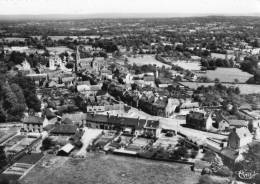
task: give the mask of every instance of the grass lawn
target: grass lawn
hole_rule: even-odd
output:
[[[134,63],[138,66],[147,65],[152,64],[150,65],[155,65],[159,67],[165,66],[165,68],[171,68],[171,66],[163,63],[157,60],[156,60],[154,55],[145,55],[141,56],[138,56],[134,58],[135,57],[129,57],[128,59],[128,63],[130,64],[134,64]]]
[[[43,154],[41,153],[30,153],[32,154],[27,154],[18,160],[17,163],[33,164],[34,164],[43,157]]]
[[[74,183],[81,184],[92,184],[96,183],[103,184],[159,184],[196,184],[200,175],[191,171],[189,166],[175,163],[169,163],[145,160],[141,159],[109,155],[88,153],[87,159],[74,159],[65,157],[48,156],[44,158],[21,180],[21,184],[51,184],[55,183],[70,184]]]
[[[207,74],[198,74],[201,76],[205,76],[207,77],[211,80],[215,80],[217,77],[220,81],[221,82],[231,82],[231,83],[235,81],[235,79],[238,79],[239,83],[245,83],[249,78],[253,77],[253,75],[243,71],[237,68],[218,68],[215,70],[209,70],[205,73]]]

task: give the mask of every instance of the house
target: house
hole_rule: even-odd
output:
[[[45,119],[40,117],[34,116],[27,116],[29,117],[24,117],[22,121],[23,122],[23,126],[22,130],[25,132],[32,132],[41,133],[43,131],[43,127],[44,121],[48,121],[46,117]]]
[[[147,120],[143,128],[143,132],[141,132],[145,135],[150,135],[150,136],[155,138],[158,137],[159,137],[159,135],[161,132],[161,128],[159,128],[159,121],[157,120]]]
[[[65,69],[66,61],[62,60],[58,55],[54,54],[52,54],[49,59],[49,70],[55,70],[59,68],[61,69]]]
[[[122,117],[109,115],[109,114],[105,115],[99,114],[89,114],[86,119],[86,126],[92,128],[102,129],[111,130],[120,130],[126,133],[131,134],[140,135],[146,132],[147,133],[152,134],[150,135],[158,136],[160,131],[158,130],[159,128],[159,121],[148,120],[137,118]]]
[[[77,125],[83,124],[86,119],[86,114],[84,113],[69,113],[67,114],[68,113],[62,115],[62,121],[66,120],[64,119],[69,119],[72,123],[70,124]]]
[[[105,105],[88,105],[86,108],[88,113],[89,111],[90,113],[93,112],[104,112],[105,110]]]
[[[89,122],[89,124],[92,128],[107,129],[118,129],[123,130],[126,128],[131,129],[133,133],[136,130],[141,130],[144,125],[146,120],[137,118],[130,118],[126,117],[112,116],[108,114],[106,115],[93,114],[88,116],[87,117],[87,125]]]
[[[218,128],[218,130],[222,131],[226,131],[229,130],[229,125],[228,118],[225,117],[222,113],[218,112],[214,114],[216,115],[216,116],[215,120],[217,124]]]
[[[229,118],[224,116],[224,115],[220,113],[216,113],[216,123],[218,127],[218,130],[223,131],[227,131],[232,129],[235,128],[248,127],[248,121],[236,119],[229,119]]]
[[[197,102],[193,102],[189,99],[186,100],[181,102],[181,105],[179,107],[180,112],[179,113],[183,115],[187,115],[190,111],[198,111],[199,109],[199,103]]]
[[[20,71],[30,71],[31,70],[31,66],[27,60],[26,59],[20,64],[14,66]]]
[[[57,124],[59,125],[55,125],[55,126],[50,132],[51,135],[60,136],[71,136],[75,134],[77,130],[77,127],[75,125],[67,124]]]
[[[229,119],[228,121],[229,123],[230,129],[235,128],[248,127],[248,121],[236,119]]]
[[[180,104],[180,103],[179,99],[175,98],[168,98],[168,102],[166,107],[165,110],[166,117],[168,117],[174,113],[176,109]]]
[[[64,77],[60,80],[62,80],[62,83],[66,84],[64,85],[68,87],[73,86],[73,83],[75,79],[75,77]]]
[[[190,111],[190,113],[186,115],[186,124],[191,127],[202,130],[210,130],[212,127],[213,120],[212,119],[212,113],[208,113],[204,111]]]
[[[94,95],[96,95],[98,91],[100,91],[102,87],[103,86],[99,84],[97,85],[77,85],[77,91],[87,96]]]
[[[235,149],[239,149],[251,143],[252,143],[253,137],[253,136],[248,129],[248,128],[243,127],[241,128],[234,128],[229,135],[228,140],[228,147],[237,150]]]

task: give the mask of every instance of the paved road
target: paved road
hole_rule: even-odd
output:
[[[189,137],[198,141],[200,141],[200,143],[205,143],[207,142],[207,138],[223,139],[227,138],[227,136],[203,131],[193,129],[181,126],[183,124],[185,124],[185,120],[179,119],[161,118],[159,118],[160,122],[160,125],[162,128],[175,130]]]

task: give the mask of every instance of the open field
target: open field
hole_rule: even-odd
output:
[[[156,60],[154,55],[144,55],[142,56],[137,56],[136,58],[132,57],[128,57],[127,60],[128,58],[128,63],[130,64],[134,64],[134,63],[138,66],[147,65],[152,64],[150,65],[155,65],[159,67],[165,66],[167,68],[171,68],[171,66],[160,62],[161,61]]]
[[[8,42],[16,41],[19,42],[19,41],[24,42],[26,38],[20,37],[8,37],[0,39],[0,41],[1,43],[3,39],[4,40]]]
[[[201,73],[197,75],[202,76],[204,76],[210,79],[211,80],[215,80],[217,77],[220,81],[221,82],[234,82],[235,79],[238,79],[239,83],[245,83],[249,78],[253,77],[253,75],[246,72],[244,72],[237,68],[218,68],[215,70],[208,70],[205,74]]]
[[[201,70],[201,63],[199,61],[185,60],[177,60],[170,58],[164,58],[166,61],[170,63],[180,67],[187,70],[191,70],[196,71]]]
[[[87,159],[71,159],[53,156],[48,156],[40,161],[20,182],[23,184],[51,184],[55,183],[70,184],[74,183],[81,184],[92,184],[96,183],[103,184],[159,184],[157,183],[166,184],[171,184],[175,183],[184,184],[195,184],[198,180],[199,174],[191,171],[189,166],[175,163],[169,163],[125,157],[109,155],[89,153]],[[49,160],[52,161],[51,165],[44,166],[44,162],[50,163]]]
[[[239,87],[241,95],[242,94],[251,94],[260,93],[260,85],[246,84],[232,84],[222,83],[222,85],[224,85],[228,87],[232,86],[235,87]],[[208,86],[212,86],[216,84],[214,83],[205,83],[189,82],[181,82],[181,84],[182,84],[189,87],[189,88],[193,89],[197,89],[198,87],[203,85],[203,86],[207,87]]]
[[[72,50],[67,47],[63,46],[58,46],[60,47],[47,47],[47,49],[49,52],[53,52],[58,54],[68,51],[68,52],[72,52]]]

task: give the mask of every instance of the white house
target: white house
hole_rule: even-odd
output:
[[[253,136],[248,129],[249,128],[243,127],[241,128],[237,128],[233,129],[229,135],[228,140],[228,146],[233,149],[239,149],[251,143],[252,143],[253,137]]]

